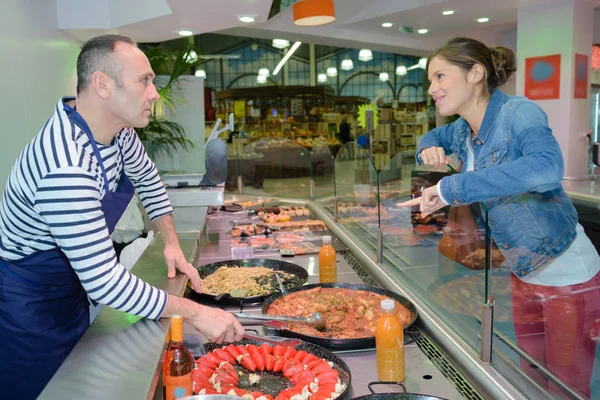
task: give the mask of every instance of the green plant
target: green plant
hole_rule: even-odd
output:
[[[156,76],[155,83],[160,99],[153,104],[149,123],[145,128],[137,129],[138,136],[145,146],[149,156],[153,159],[160,154],[166,154],[170,156],[175,149],[180,148],[187,150],[195,148],[194,143],[188,139],[182,126],[175,122],[167,120],[166,111],[167,107],[175,116],[175,103],[186,105],[182,92],[180,79],[191,71],[200,61],[199,57],[194,57],[189,54],[195,49],[191,46],[174,50],[158,46],[146,48],[145,53]]]

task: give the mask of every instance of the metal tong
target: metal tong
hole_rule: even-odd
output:
[[[311,313],[310,317],[280,316],[271,315],[253,314],[235,313],[234,311],[233,315],[237,318],[272,321],[293,322],[304,323],[314,328],[319,330],[323,329],[325,325],[324,320],[320,313],[316,312]]]

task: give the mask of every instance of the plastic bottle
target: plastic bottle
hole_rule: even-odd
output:
[[[188,349],[184,346],[183,339],[183,318],[179,315],[172,315],[171,320],[170,332],[171,340],[165,358],[164,373],[163,380],[165,388],[165,400],[171,400],[192,395],[192,373],[194,360]]]
[[[382,315],[377,323],[375,331],[376,346],[377,372],[378,379],[383,382],[403,382],[405,377],[404,331],[401,323],[395,314],[395,301],[388,299],[381,301]]]
[[[323,236],[323,244],[319,252],[319,271],[320,283],[332,283],[337,281],[337,269],[336,252],[331,243],[332,239],[331,236]]]

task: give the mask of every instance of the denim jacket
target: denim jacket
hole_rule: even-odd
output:
[[[462,173],[442,178],[439,188],[443,197],[452,207],[479,202],[487,208],[491,236],[506,258],[506,262],[518,276],[525,276],[562,253],[576,237],[577,212],[561,186],[561,182],[564,172],[563,159],[559,146],[548,125],[547,115],[538,105],[524,97],[509,96],[496,89],[491,96],[480,131],[471,141],[474,154],[474,170],[466,173],[467,149],[467,138],[471,137],[471,128],[462,117],[452,123],[434,129],[424,135],[418,147],[417,162],[421,164],[420,151],[425,148],[435,146],[444,148],[446,155],[455,154],[463,164]]]

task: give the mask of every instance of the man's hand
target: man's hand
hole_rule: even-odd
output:
[[[421,218],[423,218],[442,208],[446,206],[440,199],[437,190],[437,186],[432,186],[423,190],[421,197],[409,200],[405,202],[400,203],[396,203],[396,207],[410,207],[420,205]]]
[[[187,319],[198,331],[204,335],[209,342],[214,343],[221,344],[225,342],[233,342],[241,340],[245,330],[233,315],[220,309],[205,306],[201,306],[201,308],[195,317]]]
[[[176,275],[176,269],[185,274],[186,274],[192,284],[193,289],[198,293],[201,293],[202,289],[202,282],[197,270],[187,260],[184,255],[178,242],[173,243],[166,243],[164,249],[164,256],[168,269],[168,278],[173,279]]]

